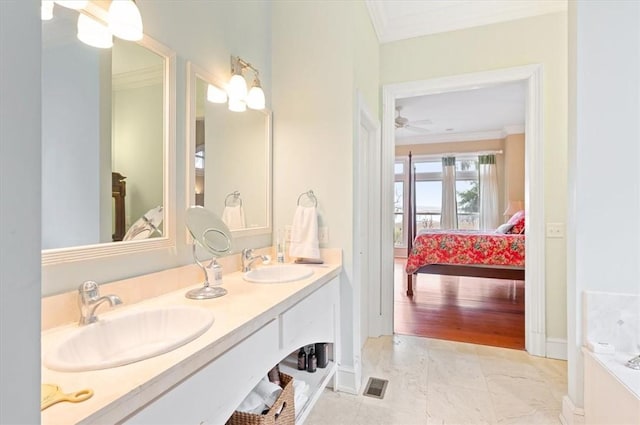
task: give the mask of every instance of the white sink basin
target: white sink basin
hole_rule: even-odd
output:
[[[248,271],[243,276],[244,279],[250,282],[259,283],[281,283],[295,281],[307,278],[313,274],[313,270],[311,268],[301,265],[275,265],[271,266],[265,266]]]
[[[95,323],[78,328],[73,334],[45,355],[44,362],[45,366],[51,369],[61,371],[83,371],[109,368],[124,365],[166,353],[191,341],[203,334],[214,322],[213,313],[201,307],[174,306],[152,309],[130,311],[102,319]]]

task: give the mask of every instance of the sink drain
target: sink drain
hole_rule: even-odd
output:
[[[380,379],[381,378],[376,378],[370,377],[365,389],[363,395],[375,398],[381,399],[383,398],[388,384],[388,380]]]

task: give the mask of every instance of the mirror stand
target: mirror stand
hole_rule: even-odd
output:
[[[211,286],[209,282],[207,269],[199,260],[196,253],[196,244],[192,244],[192,251],[195,263],[201,268],[204,274],[204,278],[203,287],[190,290],[185,294],[186,298],[199,300],[216,298],[227,294],[227,290],[218,286]],[[215,257],[211,260],[213,265],[217,265]]]

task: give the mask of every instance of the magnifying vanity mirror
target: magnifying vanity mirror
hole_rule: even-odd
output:
[[[139,43],[114,38],[112,49],[100,49],[83,44],[76,36],[78,13],[70,9],[57,8],[53,19],[42,23],[42,265],[170,246],[174,244],[171,188],[169,183],[173,178],[174,139],[171,133],[175,117],[172,107],[174,103],[175,55],[168,49],[146,36]]]
[[[204,281],[202,287],[188,291],[185,296],[191,299],[207,299],[216,298],[224,295],[228,292],[219,286],[222,282],[222,271],[219,265],[217,264],[216,259],[225,255],[231,250],[232,238],[230,230],[220,217],[207,209],[200,206],[192,206],[187,210],[185,222],[188,229],[195,242],[193,245],[193,255],[195,263],[202,269],[204,276]],[[199,260],[197,253],[197,246],[204,247],[213,257],[207,267]]]
[[[207,101],[207,92],[210,83],[218,87],[224,87],[221,83],[205,71],[190,62],[188,66],[189,86],[188,141],[189,145],[188,186],[187,193],[189,205],[199,205],[218,214],[235,237],[239,237],[271,233],[271,112],[264,110],[260,111],[248,109],[243,112],[229,111],[227,103],[214,103]]]

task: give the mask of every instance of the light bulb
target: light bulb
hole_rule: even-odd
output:
[[[113,46],[113,41],[112,36],[107,27],[99,22],[81,13],[79,16],[77,26],[77,36],[79,40],[91,46],[101,48],[109,48]]]
[[[247,95],[247,85],[245,80],[243,76],[238,74],[234,74],[231,78],[228,84],[227,89],[228,94],[231,99],[240,100],[244,99]]]
[[[143,39],[143,28],[141,16],[138,8],[132,0],[113,0],[109,8],[108,14],[109,28],[113,35],[126,40],[136,41]]]
[[[227,96],[226,92],[218,87],[208,83],[207,96],[207,101],[214,103],[225,103],[227,100]]]
[[[88,0],[56,0],[55,2],[60,5],[67,8],[71,9],[78,10],[82,9],[87,6],[88,2]]]
[[[242,112],[246,111],[246,103],[242,100],[230,98],[229,100],[228,107],[229,110],[235,112]]]
[[[261,110],[265,108],[265,95],[263,89],[258,85],[254,85],[250,90],[247,96],[246,101],[248,107],[255,110]]]
[[[53,17],[53,12],[54,4],[53,0],[42,0],[41,5],[41,20],[51,20]]]

